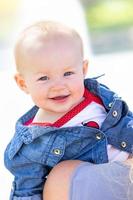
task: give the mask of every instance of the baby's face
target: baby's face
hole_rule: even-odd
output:
[[[35,104],[42,109],[47,113],[60,113],[64,114],[81,101],[83,97],[84,89],[84,77],[86,73],[87,69],[87,62],[83,61],[81,51],[78,46],[71,41],[62,42],[59,38],[58,41],[50,42],[44,44],[46,45],[33,52],[31,51],[27,57],[23,61],[26,69],[23,74],[24,79],[26,87],[25,91],[30,94]]]

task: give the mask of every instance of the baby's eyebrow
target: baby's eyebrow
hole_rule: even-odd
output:
[[[75,68],[72,66],[68,66],[64,67],[64,70],[69,70]]]
[[[48,71],[44,71],[40,72],[37,72],[38,77],[40,75],[47,75],[48,73]]]

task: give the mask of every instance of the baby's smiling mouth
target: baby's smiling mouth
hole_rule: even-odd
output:
[[[60,100],[64,100],[71,95],[61,95],[59,96],[58,96],[50,98],[51,100],[55,100],[59,101]]]

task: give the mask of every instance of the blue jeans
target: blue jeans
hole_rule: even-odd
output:
[[[70,190],[70,200],[133,200],[133,178],[131,181],[131,176],[132,170],[131,172],[131,167],[125,164],[118,162],[117,162],[102,164],[97,165],[85,162],[79,165],[74,172],[72,176]]]

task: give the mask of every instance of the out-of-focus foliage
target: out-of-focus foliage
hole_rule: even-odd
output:
[[[85,13],[88,27],[90,31],[91,40],[92,44],[93,52],[96,53],[106,53],[122,51],[133,50],[133,0],[80,0],[83,4],[85,9]]]
[[[131,0],[106,0],[96,1],[94,0],[94,2],[89,4],[89,1],[88,3],[85,10],[86,10],[86,15],[87,21],[89,25],[90,29],[98,30],[105,29],[103,30],[110,29],[118,29],[124,27],[128,27],[132,25],[133,27],[133,1]]]

